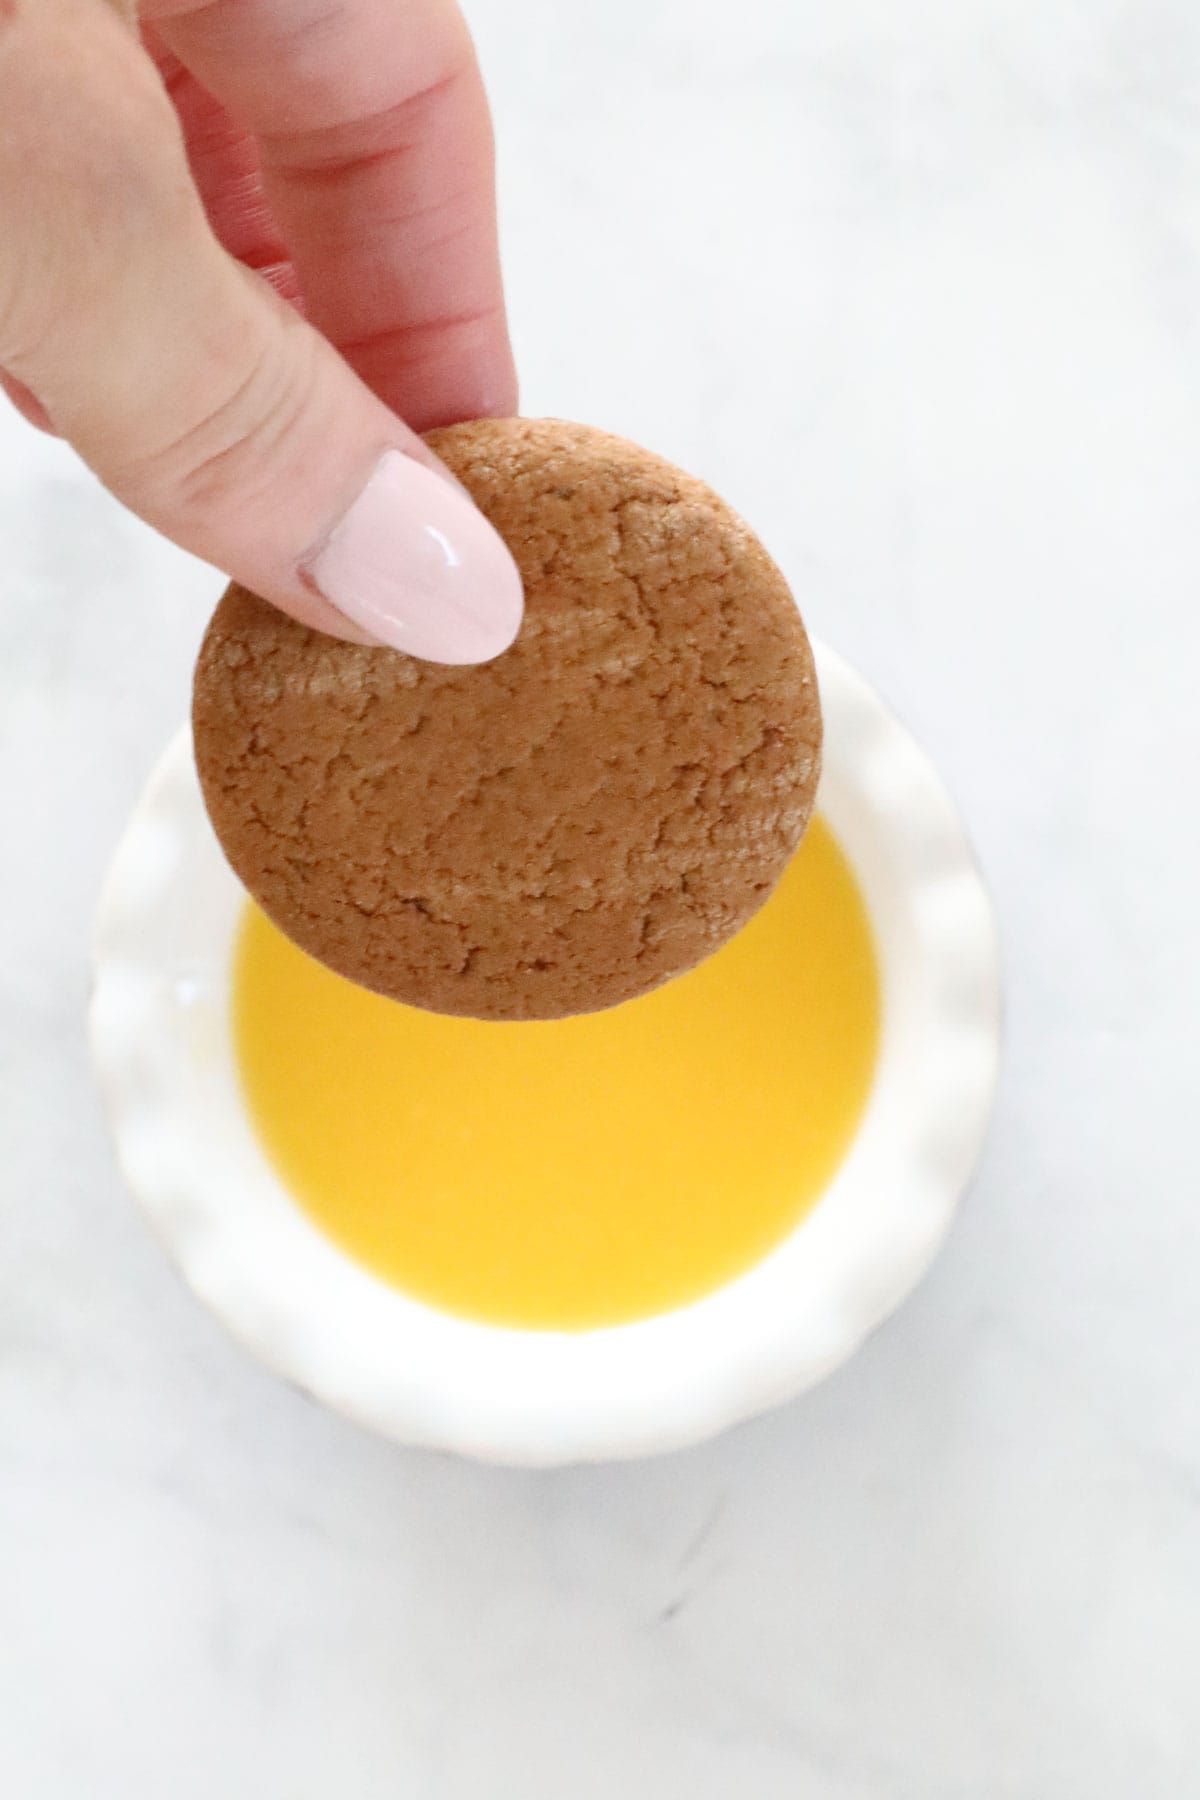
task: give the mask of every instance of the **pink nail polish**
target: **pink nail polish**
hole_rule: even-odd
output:
[[[523,609],[522,583],[511,554],[492,526],[464,495],[434,471],[395,449],[382,456],[357,498],[305,566],[305,575],[327,601],[380,643],[436,663],[471,664],[490,660],[509,647],[519,631]]]

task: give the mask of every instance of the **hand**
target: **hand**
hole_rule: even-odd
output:
[[[453,0],[146,0],[136,20],[134,0],[0,0],[0,382],[31,420],[64,435],[119,499],[184,547],[205,557],[303,622],[346,638],[392,645],[444,663],[487,660],[513,640],[522,612],[520,581],[508,550],[414,432],[467,417],[515,412],[516,396],[497,259],[490,119],[469,36]]]

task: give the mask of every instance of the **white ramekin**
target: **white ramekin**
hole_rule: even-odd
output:
[[[241,1100],[230,1035],[230,957],[245,895],[223,859],[204,814],[186,731],[169,745],[118,846],[98,909],[90,1028],[93,1053],[121,1164],[132,1190],[193,1291],[260,1360],[332,1407],[397,1440],[515,1464],[545,1465],[643,1455],[687,1445],[801,1392],[842,1362],[913,1287],[936,1253],[980,1150],[996,1080],[999,1030],[998,949],[990,902],[953,806],[930,763],[863,680],[826,648],[817,650],[827,739],[820,808],[855,866],[875,925],[886,1003],[879,1069],[863,1122],[846,1160],[816,1209],[773,1253],[741,1278],[686,1308],[630,1325],[571,1334],[494,1328],[439,1313],[378,1280],[328,1241],[290,1199],[261,1150]]]

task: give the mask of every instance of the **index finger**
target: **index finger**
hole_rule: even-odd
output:
[[[503,302],[495,214],[493,145],[488,107],[469,34],[454,0],[244,0],[148,0],[142,11],[165,43],[258,142],[266,194],[299,276],[309,318],[335,345],[370,387],[417,430],[467,417],[516,411],[516,386]]]

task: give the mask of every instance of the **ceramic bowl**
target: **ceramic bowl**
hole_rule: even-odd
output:
[[[819,807],[855,868],[873,923],[882,970],[884,1017],[877,1076],[855,1141],[820,1203],[772,1253],[737,1280],[682,1309],[631,1324],[570,1334],[479,1325],[436,1311],[377,1279],[327,1240],[290,1198],[261,1149],[242,1103],[230,1034],[230,963],[245,894],[223,859],[203,809],[186,731],[172,741],[141,798],[115,855],[98,910],[90,1028],[94,1058],[121,1164],[133,1193],[193,1291],[255,1356],[322,1402],[396,1440],[514,1464],[547,1465],[645,1455],[694,1443],[807,1389],[845,1360],[911,1290],[937,1252],[981,1148],[997,1073],[999,1005],[997,938],[990,903],[959,819],[931,764],[864,681],[828,649],[817,647],[827,738]]]

